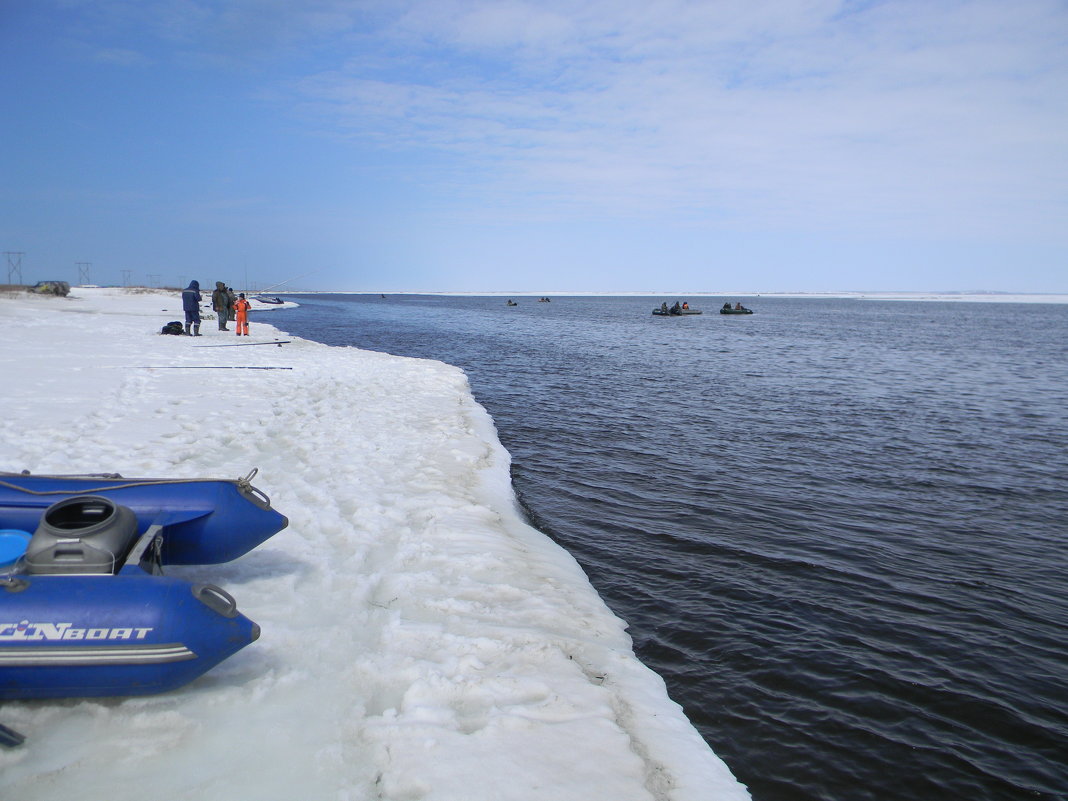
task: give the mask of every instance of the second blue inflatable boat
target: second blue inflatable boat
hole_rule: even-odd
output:
[[[131,510],[136,518],[140,535],[154,525],[161,526],[160,563],[166,565],[216,564],[236,559],[259,545],[289,524],[287,518],[272,508],[268,496],[251,485],[254,471],[245,478],[237,480],[145,478],[127,479],[114,474],[94,475],[34,475],[27,473],[0,473],[0,528],[34,532],[45,509],[64,498],[88,495],[104,497]]]

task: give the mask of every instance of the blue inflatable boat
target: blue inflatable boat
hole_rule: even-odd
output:
[[[224,561],[248,550],[285,524],[285,518],[269,508],[269,502],[237,482],[193,482],[209,488],[147,481],[106,483],[79,477],[76,486],[98,493],[73,495],[58,487],[73,479],[65,477],[41,477],[41,482],[29,482],[36,490],[69,495],[45,507],[7,496],[0,508],[0,548],[9,552],[0,554],[0,699],[79,697],[150,694],[171,690],[188,683],[258,638],[260,627],[239,612],[235,600],[220,587],[162,575],[163,557],[170,547],[183,563]],[[242,525],[247,509],[205,508],[211,498],[234,498],[233,493],[258,512]],[[253,535],[241,533],[241,545],[217,545],[231,528],[255,530]],[[114,500],[121,495],[137,504],[136,509]],[[268,525],[259,516],[267,510],[276,518]],[[11,521],[32,525],[22,532]],[[174,509],[165,495],[174,491]],[[155,493],[151,501],[142,493]]]
[[[141,534],[154,524],[162,527],[161,565],[217,564],[233,560],[248,552],[285,527],[289,520],[271,507],[269,498],[250,483],[255,471],[245,478],[233,480],[195,479],[124,478],[115,474],[66,476],[0,473],[0,529],[34,531],[45,509],[58,500],[81,495],[93,495],[107,498],[134,511]]]

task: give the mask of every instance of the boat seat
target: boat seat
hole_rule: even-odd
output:
[[[38,575],[61,574],[114,574],[123,563],[137,536],[137,520],[132,510],[105,497],[85,495],[59,501],[46,509],[28,545],[24,558],[25,572]]]

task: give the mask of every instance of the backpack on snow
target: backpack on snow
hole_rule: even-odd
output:
[[[184,334],[184,328],[182,323],[178,321],[171,321],[162,327],[161,334],[180,335]]]

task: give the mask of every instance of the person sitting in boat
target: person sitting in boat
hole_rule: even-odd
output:
[[[671,308],[670,312],[673,314],[679,314],[681,310],[680,304],[677,300]]]
[[[744,308],[740,302],[737,302],[735,306],[735,310],[743,310],[743,308]]]
[[[683,302],[682,305],[682,309],[686,310],[690,308],[689,307],[688,302]]]
[[[731,309],[731,305],[729,302],[725,302],[722,308],[725,310],[729,310]]]
[[[666,314],[669,311],[666,302],[663,302],[661,306],[661,311]]]

